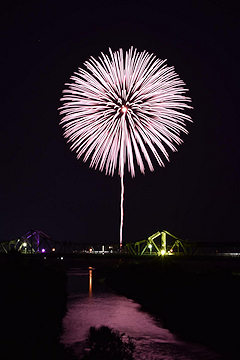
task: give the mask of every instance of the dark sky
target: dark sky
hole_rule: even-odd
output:
[[[144,239],[159,230],[165,229],[182,239],[212,241],[239,241],[239,183],[240,179],[239,162],[239,120],[240,8],[231,1],[205,1],[173,2],[131,1],[74,1],[57,2],[45,1],[5,1],[1,8],[0,29],[1,51],[1,133],[0,240],[9,240],[17,237],[32,229],[39,229],[59,241],[119,243],[120,199],[120,179],[117,174],[113,178],[91,169],[81,160],[77,160],[63,137],[58,109],[64,84],[83,62],[91,56],[98,56],[100,51],[107,52],[109,47],[116,51],[121,47],[126,51],[132,45],[140,51],[146,50],[167,61],[185,82],[193,102],[194,110],[189,112],[194,122],[188,125],[189,135],[183,136],[184,142],[175,153],[170,153],[170,161],[164,169],[155,164],[155,172],[146,171],[145,177],[138,171],[134,180],[128,174],[125,178],[125,201],[124,242],[131,242]]]

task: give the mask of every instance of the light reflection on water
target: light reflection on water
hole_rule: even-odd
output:
[[[74,349],[76,353],[80,353],[81,344],[86,338],[88,331],[91,326],[99,327],[104,325],[132,337],[136,345],[135,360],[171,360],[175,359],[190,360],[194,359],[198,360],[202,359],[207,360],[221,360],[220,356],[199,345],[186,343],[178,340],[175,336],[166,329],[162,327],[160,320],[141,310],[141,306],[132,300],[114,293],[103,284],[92,284],[92,267],[88,270],[74,269],[68,273],[68,308],[67,313],[63,320],[63,333],[60,341]]]

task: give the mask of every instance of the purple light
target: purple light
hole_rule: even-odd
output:
[[[44,248],[40,251],[43,253],[47,252],[46,251]]]

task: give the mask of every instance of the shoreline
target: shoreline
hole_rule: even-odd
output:
[[[240,259],[230,259],[222,261],[218,259],[178,258],[164,258],[144,259],[123,257],[117,261],[104,262],[98,258],[90,257],[84,260],[78,259],[72,263],[71,258],[65,262],[51,263],[35,257],[28,257],[15,255],[6,256],[0,264],[0,276],[3,292],[1,299],[1,308],[5,317],[0,326],[3,334],[1,341],[1,353],[6,360],[16,357],[20,359],[53,360],[74,360],[73,354],[59,342],[62,326],[62,320],[66,312],[67,291],[66,293],[67,276],[66,272],[70,264],[95,267],[93,281],[105,281],[107,285],[115,291],[132,299],[139,303],[145,311],[160,317],[164,326],[183,340],[202,344],[225,356],[227,360],[234,359],[239,352],[238,327],[240,320],[238,309],[240,298]]]
[[[239,351],[238,326],[240,322],[240,316],[238,312],[240,297],[239,289],[240,285],[240,260],[225,262],[225,266],[219,262],[212,263],[197,261],[193,259],[175,259],[159,258],[145,264],[136,262],[131,264],[121,264],[110,272],[104,274],[106,283],[114,290],[138,302],[147,311],[161,318],[165,327],[184,340],[199,343],[210,348],[226,357],[226,359],[235,359]],[[95,274],[99,277],[103,276],[103,271]]]

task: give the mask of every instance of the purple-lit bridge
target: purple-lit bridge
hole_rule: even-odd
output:
[[[14,240],[0,242],[0,252],[10,253],[11,252],[19,252],[23,254],[78,254],[118,254],[118,253],[131,255],[132,256],[141,256],[145,255],[152,256],[196,255],[203,256],[240,256],[240,242],[221,242],[217,241],[211,242],[207,241],[191,242],[187,240],[183,240],[164,230],[160,232],[159,231],[150,236],[146,239],[130,243],[126,243],[120,251],[118,244],[88,243],[78,243],[67,241],[61,242],[55,240],[40,230],[30,230]]]

